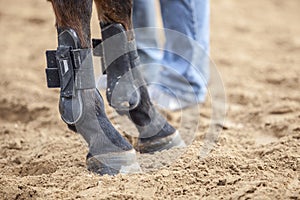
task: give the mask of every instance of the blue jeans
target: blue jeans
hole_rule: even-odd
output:
[[[147,82],[156,82],[170,89],[178,98],[187,99],[189,101],[189,94],[196,96],[196,102],[203,102],[207,91],[206,87],[209,77],[209,60],[208,56],[209,52],[209,18],[210,11],[209,4],[209,0],[160,0],[161,8],[161,13],[165,30],[165,42],[162,49],[159,48],[159,31],[157,28],[157,19],[155,4],[155,0],[134,0],[133,17],[133,23],[136,30],[136,38],[138,50],[142,63],[146,65],[144,75]],[[152,66],[160,66],[160,69]]]

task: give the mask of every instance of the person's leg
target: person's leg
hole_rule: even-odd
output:
[[[133,26],[135,30],[136,42],[139,56],[141,61],[143,74],[146,81],[149,82],[155,81],[155,77],[157,76],[159,63],[162,57],[162,52],[158,48],[158,41],[159,41],[157,28],[158,26],[158,19],[156,11],[156,0],[133,0],[133,14],[132,18],[133,22]]]
[[[206,94],[206,85],[208,81],[209,73],[208,55],[209,51],[209,0],[204,0],[200,1],[194,0],[160,0],[164,25],[166,29],[166,36],[165,53],[161,64],[166,68],[160,74],[158,78],[161,85],[168,88],[180,99],[182,99],[181,106],[177,105],[178,109],[198,102],[203,102]],[[168,104],[163,105],[168,109]],[[160,103],[161,99],[160,97],[157,102]],[[167,98],[165,95],[163,98]]]

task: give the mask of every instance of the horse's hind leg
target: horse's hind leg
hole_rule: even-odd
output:
[[[148,94],[147,89],[139,70],[139,59],[132,30],[131,14],[132,10],[132,0],[95,0],[98,12],[98,15],[102,31],[102,35],[105,65],[105,70],[107,74],[107,97],[109,102],[119,113],[127,115],[135,124],[140,133],[138,145],[137,149],[141,152],[148,153],[185,145],[179,134],[154,107],[151,102]],[[126,100],[128,104],[121,104]]]
[[[58,47],[56,51],[47,51],[47,60],[48,66],[47,70],[48,84],[49,87],[61,87],[59,107],[61,116],[65,123],[73,130],[81,134],[89,146],[89,153],[87,157],[87,164],[89,169],[100,174],[110,174],[135,172],[139,170],[139,166],[136,161],[136,155],[134,150],[130,144],[117,132],[109,121],[105,114],[103,100],[95,85],[93,69],[90,39],[90,23],[92,8],[92,0],[83,0],[79,1],[71,0],[51,0],[55,14],[58,34]]]

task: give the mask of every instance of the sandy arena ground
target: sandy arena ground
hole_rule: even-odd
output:
[[[209,124],[209,102],[201,108],[200,126],[193,144],[182,157],[169,167],[153,172],[138,175],[98,176],[87,171],[85,167],[85,158],[87,150],[80,136],[69,131],[60,119],[58,112],[58,90],[51,90],[46,88],[44,69],[45,65],[44,50],[56,48],[56,35],[51,5],[44,0],[0,0],[0,48],[0,173],[0,199],[155,199],[300,199],[300,50],[300,0],[258,0],[246,1],[230,0],[222,1],[212,0],[212,45],[211,54],[222,76],[226,88],[228,114],[223,130],[215,149],[204,159],[198,159],[199,148],[203,143],[203,139]],[[99,32],[94,19],[94,36]],[[176,118],[170,114],[169,118],[176,126]]]

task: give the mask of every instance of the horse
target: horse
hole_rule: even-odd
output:
[[[135,152],[146,153],[152,153],[176,147],[186,146],[177,130],[159,113],[150,100],[146,85],[141,74],[137,68],[140,64],[136,46],[131,17],[133,4],[132,0],[94,0],[101,30],[102,40],[92,40],[90,23],[92,12],[93,0],[48,0],[52,5],[55,16],[58,42],[57,50],[46,50],[47,66],[46,71],[48,88],[60,88],[59,105],[59,111],[62,119],[72,131],[79,133],[87,143],[89,149],[86,159],[86,163],[88,170],[101,175],[114,175],[120,173],[136,173],[141,171]],[[105,112],[103,99],[95,84],[92,55],[102,56],[102,65],[107,76],[106,96],[109,104],[121,115],[127,116],[135,125],[139,133],[138,141],[135,148],[117,131],[109,120]]]

